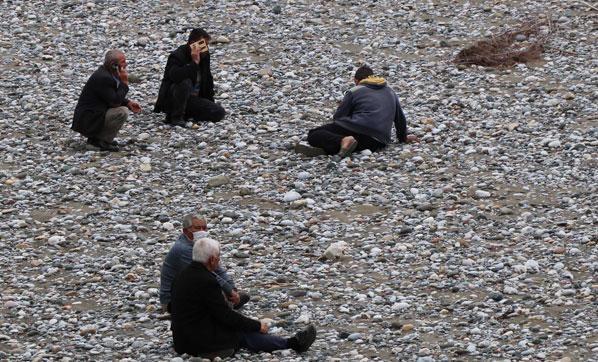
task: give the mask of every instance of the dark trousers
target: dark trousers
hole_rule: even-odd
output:
[[[271,352],[277,350],[289,349],[288,339],[273,335],[269,334],[264,334],[257,332],[252,332],[250,333],[241,333],[239,337],[240,341],[240,347],[247,349],[253,352]]]
[[[196,122],[202,121],[217,122],[223,119],[225,115],[225,111],[223,107],[218,104],[207,99],[192,94],[193,86],[191,80],[187,79],[179,83],[175,84],[170,87],[168,118],[170,120],[186,120],[191,118]]]
[[[359,152],[363,150],[368,149],[374,152],[384,148],[386,145],[368,136],[351,131],[334,123],[330,123],[316,128],[309,131],[307,140],[310,145],[314,147],[323,148],[328,155],[337,154],[340,150],[341,139],[348,136],[353,136],[358,142],[355,152]]]

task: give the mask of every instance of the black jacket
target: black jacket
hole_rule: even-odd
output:
[[[173,282],[171,296],[171,329],[173,333],[174,347],[176,352],[180,354],[184,353],[195,355],[202,353],[239,347],[239,332],[258,332],[260,328],[260,322],[246,317],[230,308],[226,303],[221,289],[214,274],[210,273],[203,264],[194,261],[179,273]]]
[[[101,65],[90,77],[83,88],[77,103],[71,128],[87,137],[91,137],[97,134],[102,130],[104,123],[105,115],[108,109],[120,106],[126,106],[128,102],[126,95],[129,89],[129,87],[121,82],[117,87],[117,82],[109,71]]]
[[[189,79],[196,85],[197,76],[198,72],[200,77],[199,92],[199,97],[214,101],[214,87],[213,78],[210,69],[210,58],[209,53],[205,54],[201,59],[199,64],[195,64],[192,60],[189,45],[185,44],[180,46],[169,55],[154,110],[154,112],[166,112],[169,107],[169,92],[172,84],[177,84],[184,80]]]

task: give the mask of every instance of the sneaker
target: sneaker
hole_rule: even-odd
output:
[[[294,147],[294,151],[297,153],[302,154],[308,157],[315,157],[319,156],[326,155],[326,153],[324,149],[318,147],[314,147],[301,143],[297,143]]]
[[[232,307],[236,310],[240,309],[244,305],[250,300],[250,296],[246,293],[242,293],[242,291],[239,295],[240,299],[238,304],[237,304]]]
[[[107,142],[103,141],[99,141],[99,146],[102,151],[116,152],[120,151],[119,147]]]
[[[315,340],[316,336],[316,330],[313,325],[309,325],[306,329],[301,331],[297,333],[293,337],[289,338],[289,347],[296,351],[296,352],[301,353],[307,351],[312,344]]]

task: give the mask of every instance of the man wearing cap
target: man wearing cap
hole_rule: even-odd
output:
[[[208,45],[211,36],[203,29],[197,28],[191,31],[186,44],[180,46],[169,55],[155,106],[154,112],[166,114],[165,123],[174,126],[185,127],[187,119],[191,119],[195,122],[205,121],[214,122],[222,120],[226,114],[222,106],[214,102],[214,83],[210,68],[210,55]]]

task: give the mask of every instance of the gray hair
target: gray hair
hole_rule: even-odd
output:
[[[108,68],[113,64],[115,64],[120,56],[124,56],[123,52],[117,49],[111,49],[105,54],[104,63],[104,67]]]
[[[192,226],[192,223],[194,219],[202,220],[207,223],[207,221],[202,215],[196,214],[188,214],[183,217],[182,225],[184,229],[186,229]]]
[[[204,238],[197,240],[194,244],[192,254],[192,260],[197,262],[206,263],[210,257],[214,256],[218,256],[220,251],[220,247],[219,242],[215,240],[210,238]]]

